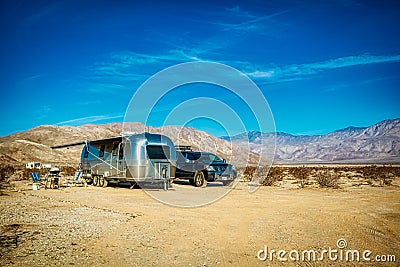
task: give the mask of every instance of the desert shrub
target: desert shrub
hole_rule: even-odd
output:
[[[293,167],[289,168],[289,173],[298,180],[299,183],[301,188],[304,188],[308,183],[309,176],[312,170],[313,169],[303,166],[299,166],[297,167]]]
[[[4,195],[3,191],[9,184],[9,179],[12,175],[14,172],[14,168],[13,166],[5,165],[1,165],[0,168],[0,195]]]
[[[60,171],[64,173],[65,175],[70,176],[74,176],[76,171],[76,168],[75,168],[71,166],[61,166],[60,169]]]
[[[335,188],[339,188],[338,183],[339,178],[340,174],[339,171],[335,170],[330,170],[329,168],[323,167],[315,172],[315,178],[320,187]]]
[[[263,181],[262,185],[266,186],[270,186],[275,185],[276,182],[281,181],[282,181],[284,176],[285,168],[276,166],[274,166],[270,168],[268,174]],[[264,168],[266,168],[265,166]]]
[[[4,182],[5,180],[9,178],[14,174],[15,170],[16,169],[12,166],[8,165],[1,165],[0,168],[0,183]]]
[[[253,176],[254,176],[256,169],[256,167],[254,166],[245,166],[247,167],[243,167],[237,168],[238,174],[238,175],[243,181],[247,181],[247,182],[251,181]]]
[[[374,185],[377,181],[378,182],[380,186],[391,185],[393,180],[396,176],[397,172],[397,167],[386,166],[382,166],[370,165],[371,166],[366,166],[362,167],[362,170],[363,176],[367,181],[370,185]]]

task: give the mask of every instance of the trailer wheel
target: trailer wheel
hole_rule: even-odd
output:
[[[102,175],[99,180],[99,186],[103,187],[107,187],[108,186],[108,182]]]
[[[196,187],[206,187],[207,183],[206,179],[205,178],[204,173],[200,171],[197,171],[195,174],[194,178],[194,182]]]
[[[98,176],[93,176],[93,186],[97,186],[98,184],[99,180]]]
[[[100,187],[104,187],[105,181],[104,183],[105,180],[103,176],[100,176],[98,179],[98,186]]]

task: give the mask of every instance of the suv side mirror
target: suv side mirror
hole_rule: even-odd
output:
[[[223,159],[223,163],[226,163],[226,159]]]

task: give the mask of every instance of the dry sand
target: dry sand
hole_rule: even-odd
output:
[[[0,196],[1,216],[1,251],[0,266],[69,266],[73,265],[82,266],[331,266],[400,266],[400,190],[398,177],[393,186],[378,187],[364,186],[329,189],[312,188],[294,189],[275,187],[262,187],[255,193],[248,193],[246,183],[242,182],[226,196],[215,203],[198,208],[179,208],[166,205],[155,200],[139,189],[130,189],[126,187],[71,187],[54,190],[32,190],[32,185],[26,181],[16,182]],[[323,262],[310,260],[282,262],[276,259],[260,261],[256,254],[267,245],[269,249],[291,251],[335,249],[339,238],[347,240],[347,249],[372,250],[371,259],[377,254],[397,256],[395,263],[329,261],[327,255]],[[205,190],[217,190],[219,186],[208,186]],[[191,186],[180,184],[175,186]]]

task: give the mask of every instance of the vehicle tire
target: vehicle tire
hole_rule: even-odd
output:
[[[207,183],[207,181],[206,180],[203,172],[202,172],[199,171],[195,173],[194,179],[194,183],[196,187],[206,187]]]
[[[99,177],[97,176],[93,176],[93,184],[92,182],[93,186],[97,186],[99,181]]]
[[[195,184],[194,179],[189,179],[189,183],[193,186],[195,186]]]
[[[103,182],[102,187],[107,187],[108,185],[108,180],[106,180],[103,176],[102,178]]]
[[[223,185],[223,186],[227,186],[231,185],[233,181],[222,181]]]
[[[98,186],[100,187],[104,187],[104,182],[105,180],[103,176],[100,176],[98,180]]]

